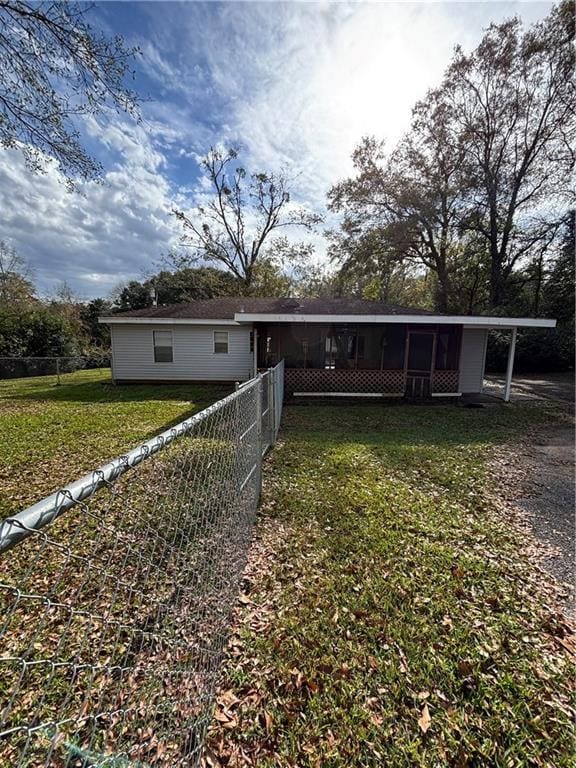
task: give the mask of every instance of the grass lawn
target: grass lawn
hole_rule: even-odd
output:
[[[111,381],[109,369],[74,372],[61,377],[62,385],[57,387],[53,376],[6,380],[0,383],[0,476],[0,518],[16,512],[134,446],[197,412],[228,393],[229,388],[210,385],[143,385],[115,386]]]
[[[286,407],[280,443],[266,462],[263,503],[223,680],[211,738],[208,765],[273,767],[418,766],[571,767],[574,763],[570,701],[574,670],[566,650],[571,644],[564,621],[546,605],[545,577],[530,564],[519,527],[505,516],[490,462],[497,446],[522,438],[528,429],[563,419],[563,409],[543,402],[476,409],[447,406]]]

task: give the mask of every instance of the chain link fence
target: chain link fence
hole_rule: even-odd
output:
[[[281,416],[283,369],[282,363],[201,412],[0,524],[0,765],[26,768],[199,766],[203,741],[211,716],[217,678],[259,498],[263,454],[274,444]]]
[[[88,355],[49,357],[0,357],[0,379],[20,378],[42,376],[55,376],[59,384],[61,375],[84,369],[109,368],[111,359],[109,353],[104,352],[96,354]]]

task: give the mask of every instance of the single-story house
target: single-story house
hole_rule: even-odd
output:
[[[547,319],[448,315],[365,300],[225,297],[169,306],[158,306],[101,317],[99,321],[111,327],[113,379],[119,383],[142,382],[189,382],[244,381],[260,369],[285,360],[285,391],[290,395],[331,395],[443,397],[482,392],[488,332],[492,329],[511,331],[505,400],[509,398],[517,328],[553,328],[557,321]]]

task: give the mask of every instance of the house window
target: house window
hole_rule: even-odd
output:
[[[214,354],[228,354],[229,348],[229,335],[228,331],[214,331]]]
[[[154,361],[158,363],[173,363],[173,346],[172,331],[153,331],[154,357]]]

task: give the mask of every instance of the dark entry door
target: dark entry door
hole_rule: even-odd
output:
[[[409,332],[406,385],[406,397],[429,397],[431,393],[431,379],[433,358],[435,349],[435,333],[415,332]]]

